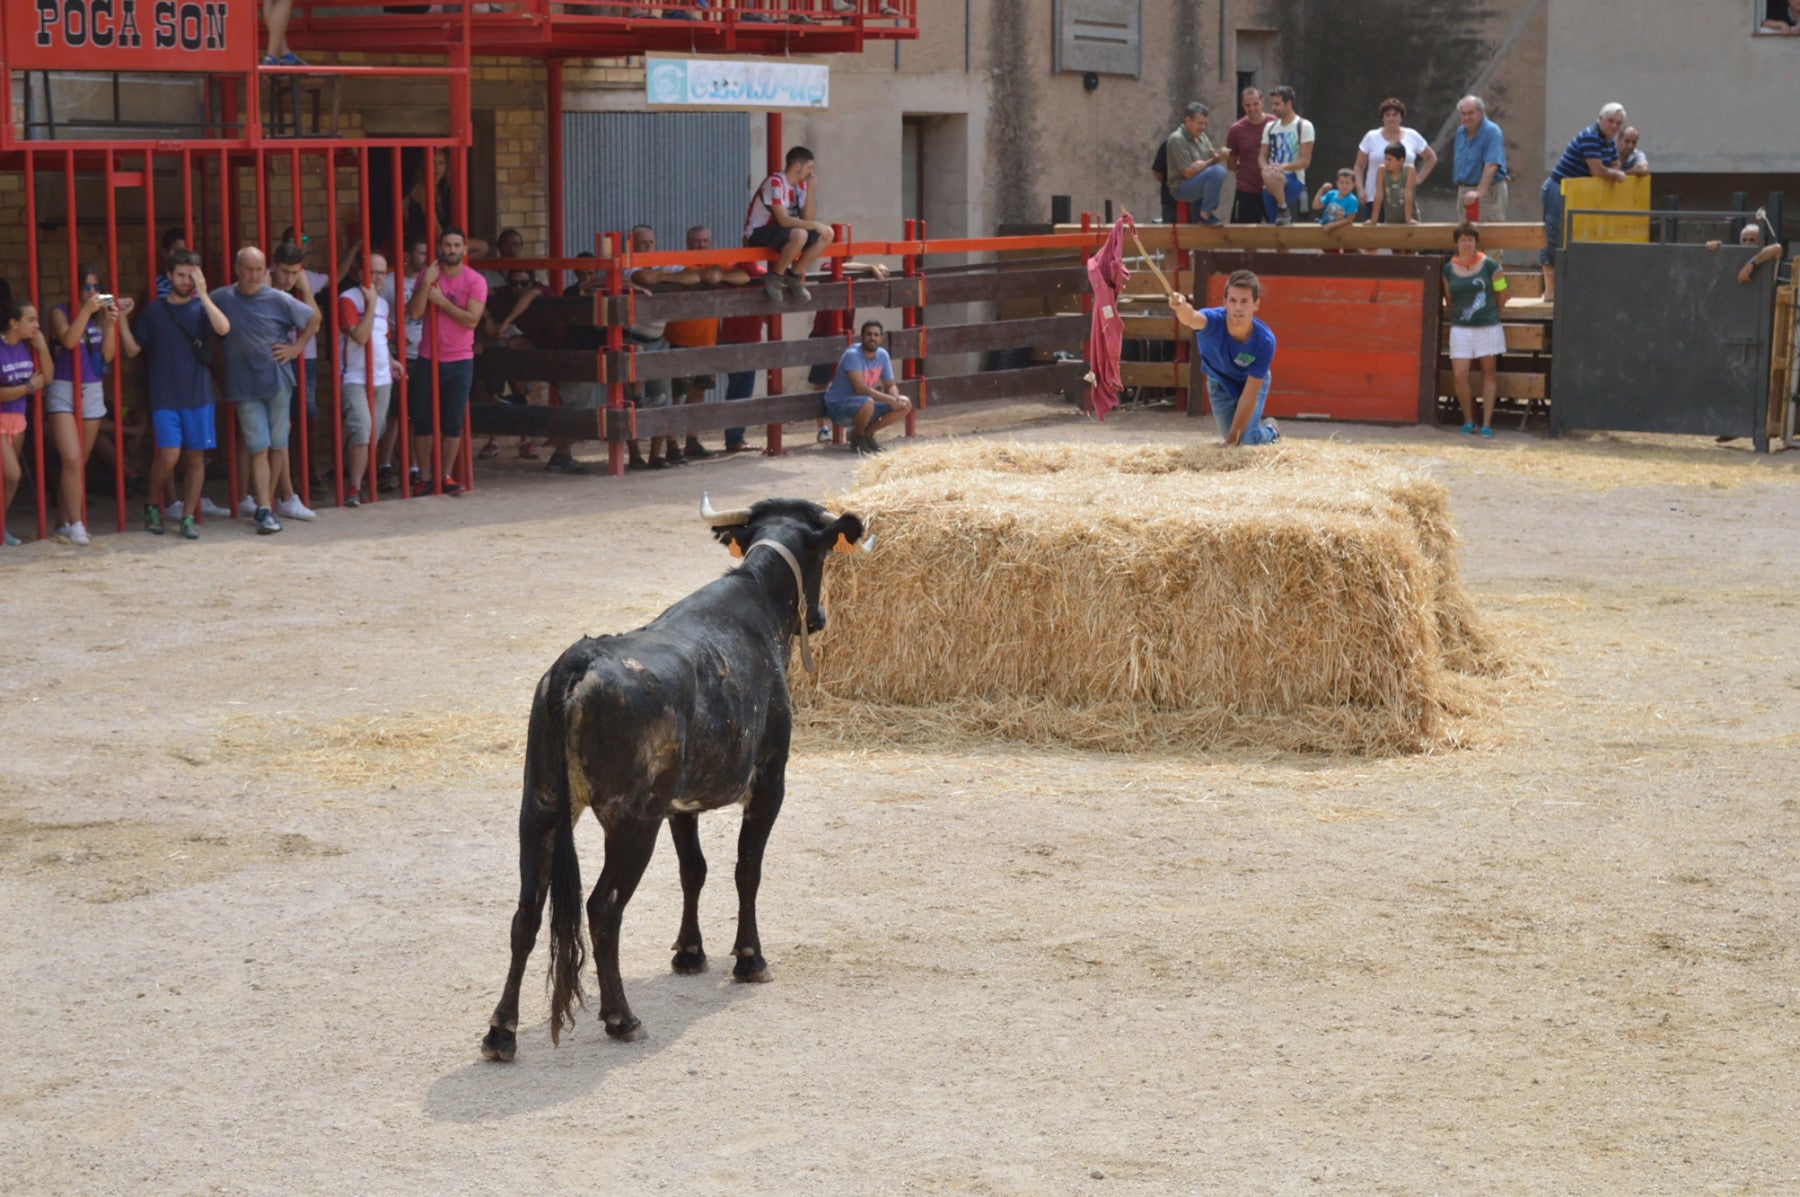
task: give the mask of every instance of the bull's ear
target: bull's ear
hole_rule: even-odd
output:
[[[738,526],[713,529],[713,533],[720,543],[727,547],[733,558],[742,558],[751,542],[751,531],[747,524]]]
[[[843,514],[820,530],[821,543],[830,547],[833,552],[853,552],[857,541],[863,536],[864,526],[860,518],[853,514]]]

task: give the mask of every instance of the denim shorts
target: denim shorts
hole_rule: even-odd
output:
[[[458,437],[462,434],[474,373],[473,359],[441,362],[436,367],[438,393],[438,422],[442,437]],[[428,437],[433,431],[432,377],[433,361],[422,357],[409,364],[409,384],[408,407],[415,435]]]
[[[155,444],[158,449],[207,450],[216,448],[215,419],[214,407],[210,403],[199,407],[182,409],[158,409],[151,413]]]
[[[260,399],[234,400],[240,433],[247,452],[253,454],[273,449],[284,450],[288,447],[290,432],[290,409],[293,393],[292,388],[285,388],[274,396]]]
[[[107,415],[103,380],[83,381],[81,386],[82,418],[89,420],[103,419]],[[57,379],[51,382],[46,392],[45,412],[50,413],[74,413],[74,385],[72,380]]]
[[[825,405],[827,414],[833,423],[846,428],[853,427],[858,413],[865,402],[871,402],[871,397],[857,395],[853,393],[843,399],[833,400],[827,399]],[[894,410],[892,405],[879,399],[872,400],[875,409],[868,422],[872,424]]]

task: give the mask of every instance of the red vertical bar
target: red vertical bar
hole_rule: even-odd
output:
[[[65,186],[66,244],[71,285],[69,315],[73,323],[77,302],[81,299],[79,267],[80,263],[74,151],[70,149],[65,157]],[[41,420],[34,419],[33,426],[38,468],[34,480],[39,512],[39,539],[43,538],[48,530],[46,514],[47,500]],[[85,342],[85,329],[82,338],[70,355],[72,371],[71,381],[75,397],[73,407],[78,443],[83,434],[83,407],[80,397],[83,375],[82,347]],[[111,154],[110,149],[103,156],[107,168],[105,181],[106,201],[110,211],[112,199],[110,172]],[[77,466],[83,475],[81,519],[85,520],[85,466]],[[40,307],[39,316],[42,329],[50,327],[47,313]]]
[[[596,252],[603,265],[605,302],[610,306],[623,292],[623,277],[616,263],[620,242],[620,233],[596,234]],[[611,436],[608,428],[608,472],[611,477],[623,476],[626,468],[626,448],[622,441]],[[623,328],[610,319],[605,326],[604,338],[609,362],[617,360],[616,356],[623,348]],[[624,407],[624,387],[613,375],[609,366],[607,407],[611,411],[622,411]]]
[[[1176,365],[1175,410],[1178,414],[1186,414],[1189,402],[1189,386],[1182,381],[1182,366],[1190,361],[1192,338],[1171,313],[1171,324],[1175,347],[1174,361]],[[1189,266],[1189,252],[1181,247],[1181,229],[1188,221],[1189,215],[1187,202],[1179,202],[1178,206],[1178,221],[1171,229],[1175,275],[1172,285],[1180,286],[1180,272]]]
[[[428,349],[431,366],[427,373],[430,380],[430,393],[432,409],[432,452],[429,464],[431,493],[441,496],[441,484],[447,463],[442,460],[441,400],[438,370],[439,359],[438,334],[439,314],[428,305],[424,314],[424,332],[421,357],[426,358]],[[424,206],[427,212],[427,229],[435,229],[436,179],[435,148],[427,148],[426,188]],[[430,242],[434,262],[437,249],[437,233],[433,231]]]
[[[853,297],[847,295],[845,308],[831,314],[830,330],[842,338],[850,333],[850,326],[854,319]],[[828,272],[832,282],[841,282],[845,278],[843,264],[846,259],[842,256],[834,256],[829,259]],[[848,247],[851,239],[850,225],[833,224],[834,244],[839,247]],[[829,421],[833,445],[843,445],[844,439],[844,429],[833,421]],[[846,346],[839,346],[840,355]]]
[[[293,402],[298,403],[298,413],[293,422],[295,435],[290,434],[290,476],[297,475],[294,488],[306,506],[312,506],[310,491],[310,422],[304,400],[307,376],[312,370],[303,354],[296,362],[296,392]],[[301,151],[296,147],[289,149],[291,222],[297,245],[305,245],[301,239],[304,231],[302,194],[303,178]],[[292,458],[292,445],[298,440],[299,458],[297,465]],[[300,270],[306,270],[303,262]]]
[[[24,153],[25,218],[27,264],[26,289],[34,306],[38,305],[39,296],[38,277],[38,227],[35,194],[35,153],[28,147]],[[47,529],[43,528],[42,499],[38,503],[39,510],[40,538]],[[0,511],[0,527],[4,526],[6,511]],[[37,472],[42,477],[41,463]],[[40,415],[34,411],[34,417]]]
[[[773,174],[784,169],[782,114],[777,109],[766,113],[766,134],[765,157],[767,174]],[[766,426],[766,446],[764,452],[766,456],[777,457],[785,455],[782,439],[782,427],[778,422]],[[783,339],[782,319],[779,314],[771,314],[766,319],[766,339],[772,343]],[[767,394],[774,395],[783,393],[783,377],[780,368],[771,368],[767,374]]]
[[[229,151],[221,149],[219,157],[219,177],[221,213],[220,226],[223,269],[219,278],[230,279],[231,272],[234,218],[241,217],[238,205],[241,201],[238,179],[231,166]],[[226,400],[216,406],[223,408],[225,433],[220,439],[220,450],[226,458],[229,489],[227,506],[233,519],[237,518],[238,502],[243,493],[239,486],[249,479],[240,479],[238,471],[237,437],[235,405]],[[260,223],[260,203],[258,207]]]
[[[401,308],[398,318],[398,354],[403,366],[397,385],[398,418],[396,472],[402,484],[400,492],[403,498],[410,497],[411,428],[408,416],[409,371],[405,368],[408,364],[405,352],[406,346],[404,280],[404,261],[410,249],[405,222],[405,196],[401,149],[396,146],[390,151],[393,200],[393,226],[399,238],[400,262],[395,264],[396,274],[395,294]]]
[[[378,347],[373,336],[365,347],[365,398],[369,407],[370,429],[364,475],[369,479],[369,498],[372,503],[376,495],[375,474],[381,430],[376,421],[375,372],[374,366],[377,349],[391,358],[395,356],[385,340]],[[360,238],[363,246],[362,281],[366,287],[371,278],[371,256],[373,252],[370,206],[370,154],[366,144],[359,150],[359,181]],[[400,288],[399,275],[395,272],[395,299],[399,299]],[[360,494],[363,478],[349,480]],[[390,305],[389,321],[390,335],[394,324],[394,312]],[[403,239],[403,234],[396,225],[395,240]],[[390,271],[398,271],[398,263],[389,262]],[[349,352],[349,345],[343,344],[344,351]]]
[[[322,324],[314,343],[322,345],[317,360],[320,372],[327,369],[325,363],[330,360],[330,390],[333,445],[334,449],[333,494],[335,505],[342,507],[344,495],[344,443],[342,419],[342,354],[344,347],[340,339],[336,303],[338,186],[335,150],[324,150],[326,198],[325,207],[328,280],[324,298],[315,297],[321,304]],[[366,383],[372,383],[372,376],[365,375]],[[337,355],[328,357],[327,348]]]
[[[467,234],[468,138],[464,137],[451,149],[452,212],[457,225]],[[474,491],[472,435],[470,435],[468,405],[465,399],[462,436],[459,441],[459,460],[455,463],[443,462],[446,472],[454,468],[460,476],[459,480],[464,490]],[[465,3],[465,31],[467,27],[468,7]]]
[[[925,285],[920,268],[922,256],[912,252],[909,244],[909,252],[903,256],[903,277],[918,278],[921,295]],[[915,302],[902,311],[902,327],[908,329],[916,329],[921,325],[920,315],[923,305]],[[917,241],[924,236],[924,221],[916,219],[907,219],[904,223],[904,237],[909,242]],[[904,421],[905,437],[915,436],[917,409],[923,405],[923,383],[919,389],[920,397],[913,410],[908,412]],[[902,378],[912,380],[919,376],[919,363],[916,355],[907,358],[902,364]]]
[[[771,175],[784,169],[784,156],[782,144],[782,113],[776,109],[766,113],[766,174]]]
[[[105,152],[106,268],[109,288],[116,297],[124,290],[119,286],[117,204],[113,179],[115,164],[114,151],[110,148]],[[117,414],[120,404],[123,354],[119,350],[119,336],[115,330],[115,350],[111,370],[113,384],[115,485],[120,531],[124,531],[124,497],[122,483],[122,442],[118,433],[119,422]],[[154,165],[152,153],[146,149],[144,156],[144,180],[146,193],[154,189]],[[86,455],[81,460],[83,518],[86,522]],[[75,411],[80,412],[79,391],[77,386]],[[78,415],[77,429],[84,429],[83,417]],[[118,315],[115,322],[125,318]]]
[[[559,259],[564,256],[564,210],[563,61],[551,58],[546,64],[547,117],[548,129],[547,191],[548,248],[550,257]],[[551,294],[560,296],[564,288],[563,270],[557,268],[550,271]]]

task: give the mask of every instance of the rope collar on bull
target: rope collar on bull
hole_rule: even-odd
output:
[[[802,665],[809,672],[816,672],[816,666],[810,650],[806,592],[803,572],[799,561],[791,549],[776,540],[765,538],[754,541],[745,549],[732,542],[731,547],[733,555],[746,562],[750,553],[760,548],[767,548],[778,554],[788,565],[795,581],[797,594],[797,621],[799,632]],[[751,508],[716,511],[710,503],[709,493],[702,493],[701,515],[714,530],[746,525],[750,517]],[[871,551],[874,541],[874,536],[865,534],[858,545],[853,545],[841,535],[832,552]],[[827,512],[833,521],[838,517]]]

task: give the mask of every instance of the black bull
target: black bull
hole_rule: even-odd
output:
[[[618,940],[622,914],[642,876],[665,818],[678,855],[685,907],[671,965],[678,974],[706,969],[697,905],[706,872],[696,827],[699,812],[744,802],[736,875],[739,909],[733,976],[742,981],[768,981],[754,911],[764,848],[783,799],[792,721],[786,673],[802,605],[810,632],[824,628],[819,595],[824,558],[862,538],[861,519],[798,500],[767,500],[743,512],[704,512],[719,541],[745,557],[742,566],[673,605],[647,626],[618,636],[585,637],[560,655],[536,688],[530,719],[520,815],[520,893],[511,925],[511,960],[503,993],[481,1047],[486,1058],[510,1062],[516,1051],[519,989],[549,895],[552,1043],[583,1000],[580,979],[585,954],[580,920],[581,882],[572,824],[584,807],[592,809],[605,831],[604,867],[586,905],[601,996],[600,1017],[612,1038],[633,1039],[641,1026],[628,1007],[619,971]]]

